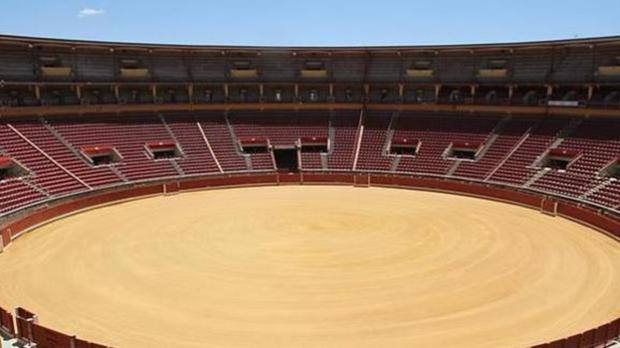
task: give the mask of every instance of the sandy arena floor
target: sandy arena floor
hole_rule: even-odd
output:
[[[371,188],[293,186],[204,191],[140,200],[86,212],[45,226],[20,238],[0,255],[0,304],[6,307],[21,305],[37,313],[44,325],[97,342],[120,347],[521,347],[577,333],[620,316],[620,243],[575,223],[520,207],[471,198],[404,190]]]

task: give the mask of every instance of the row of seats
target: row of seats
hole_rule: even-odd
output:
[[[527,185],[538,190],[585,199],[611,207],[620,206],[620,184],[615,180],[600,176],[601,169],[620,154],[620,124],[613,120],[588,119],[580,123],[558,117],[540,118],[456,115],[404,112],[397,114],[379,111],[349,111],[276,112],[242,111],[226,114],[219,111],[208,111],[190,114],[82,116],[40,118],[0,123],[0,155],[11,157],[30,173],[23,178],[0,181],[0,213],[34,202],[61,195],[133,181],[190,175],[212,174],[253,170],[274,170],[272,152],[243,154],[237,145],[238,137],[267,137],[275,146],[291,146],[301,137],[321,137],[330,139],[330,150],[324,162],[319,153],[301,153],[301,169],[314,170],[352,170],[357,155],[357,171],[388,171],[442,175],[516,185]],[[551,146],[578,151],[581,155],[566,171],[544,170],[534,165]],[[97,145],[113,146],[122,157],[118,163],[95,167],[79,154],[80,148]],[[482,143],[484,148],[477,160],[457,162],[443,155],[452,142]],[[152,160],[145,143],[163,140],[177,142],[181,155],[174,159]],[[419,152],[414,156],[395,156],[386,152],[392,136],[420,141]],[[360,120],[364,126],[361,134]]]

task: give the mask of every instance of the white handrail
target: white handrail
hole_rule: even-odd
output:
[[[218,168],[221,173],[224,173],[223,169],[218,160],[203,129],[200,123],[201,122],[196,122],[196,124],[201,134],[204,141],[208,148],[210,153],[212,156]]]
[[[24,135],[14,127],[10,124],[7,123],[7,127],[8,127],[20,137],[24,140],[30,145],[38,151],[58,167],[64,171],[73,178],[79,182],[90,190],[94,189],[76,175],[63,166],[30,140]]]
[[[363,120],[364,110],[363,108],[360,112],[360,116],[358,126],[358,132],[356,142],[356,146],[353,165],[352,170],[357,170],[357,165],[361,144],[363,137],[364,129]]]

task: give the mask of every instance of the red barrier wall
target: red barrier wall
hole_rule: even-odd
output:
[[[27,310],[22,307],[18,307],[16,310],[16,316],[20,318],[27,319],[35,319],[36,315],[33,313]]]
[[[368,174],[355,174],[354,177],[354,185],[362,187],[366,187],[370,186],[370,181],[371,176]]]
[[[172,193],[177,192],[180,190],[179,183],[177,182],[172,182],[168,183],[165,183],[164,186],[164,191],[167,193]]]
[[[582,207],[566,202],[558,202],[558,214],[572,218],[586,223],[606,231],[615,236],[620,238],[620,221],[609,216],[603,215],[586,207]]]
[[[2,239],[2,241],[4,245],[5,246],[9,244],[11,240],[11,233],[10,229],[2,229],[1,233],[3,241]]]
[[[47,328],[37,324],[32,324],[32,341],[36,343],[38,348],[71,348],[72,346],[73,337]]]
[[[555,199],[551,198],[544,198],[542,201],[541,207],[541,211],[544,213],[555,216],[558,202]]]
[[[475,196],[488,198],[515,203],[536,208],[540,207],[542,198],[533,194],[498,187],[467,182],[453,181],[431,178],[408,177],[398,176],[372,175],[371,180],[371,186],[382,186],[426,189],[456,193],[463,193]]]
[[[303,183],[320,183],[343,184],[354,184],[354,176],[349,173],[319,173],[309,172],[303,174]]]
[[[273,173],[271,174],[243,175],[239,176],[234,176],[212,177],[196,179],[190,179],[179,183],[181,190],[185,190],[215,187],[240,186],[254,185],[275,184],[278,182],[278,174]]]
[[[17,315],[15,319],[16,325],[17,337],[24,340],[30,340],[30,336],[31,328],[30,330],[31,323],[25,319],[18,316]]]
[[[514,203],[550,212],[557,210],[558,214],[596,227],[620,238],[620,220],[584,206],[580,206],[571,202],[559,201],[554,198],[550,199],[534,193],[519,191],[514,189],[463,181],[456,181],[437,178],[345,173],[321,173],[309,172],[300,174],[280,174],[274,173],[250,175],[237,175],[209,177],[127,188],[103,192],[96,192],[38,210],[3,227],[1,234],[13,237],[24,230],[41,223],[72,212],[102,204],[143,196],[162,193],[204,188],[257,185],[272,185],[284,183],[350,184],[360,186],[380,186],[422,189],[458,193]],[[41,347],[65,347],[68,338],[77,348],[106,348],[103,346],[74,338],[25,320],[34,314],[20,308],[16,320],[18,337],[27,338],[32,332]],[[548,348],[593,347],[620,335],[620,319],[613,322],[571,337],[535,346]],[[0,320],[4,320],[0,310]]]
[[[286,184],[287,183],[292,183],[299,184],[301,181],[301,174],[299,173],[283,173],[278,176],[278,182]]]
[[[106,348],[108,347],[99,344],[93,343],[77,338],[74,340],[75,348]]]
[[[162,185],[154,185],[118,190],[118,191],[99,193],[84,197],[79,197],[73,200],[56,205],[51,207],[38,210],[23,218],[13,222],[8,225],[3,227],[3,234],[7,233],[7,229],[11,231],[11,238],[20,232],[38,224],[45,222],[57,217],[83,209],[106,203],[144,196],[154,194],[162,193]]]
[[[9,334],[9,335],[14,336],[16,335],[14,322],[12,314],[2,308],[0,308],[0,327],[2,327],[2,330]]]

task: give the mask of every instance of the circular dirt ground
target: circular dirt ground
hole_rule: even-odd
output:
[[[225,347],[229,346],[346,347],[522,347],[574,334],[620,316],[620,243],[576,223],[512,205],[452,195],[395,189],[291,186],[204,191],[139,200],[93,210],[46,225],[18,239],[0,257],[0,304],[6,307],[21,305],[38,314],[43,325],[114,347]]]

